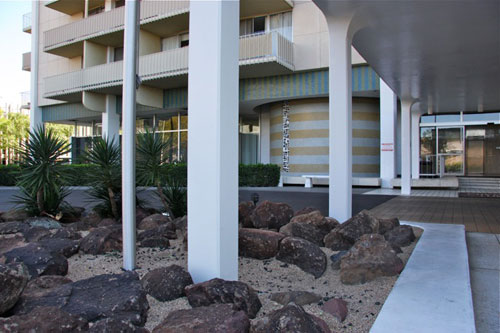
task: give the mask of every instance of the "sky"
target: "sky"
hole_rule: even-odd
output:
[[[22,53],[31,51],[31,35],[22,31],[23,14],[31,12],[31,1],[23,0],[0,0],[0,93],[0,108],[5,108],[6,105],[10,104],[14,106],[21,104],[20,92],[29,91],[30,87],[30,72],[22,71]]]

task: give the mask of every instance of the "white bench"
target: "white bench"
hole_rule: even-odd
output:
[[[329,177],[329,175],[303,175],[300,177],[305,178],[305,183],[304,187],[307,188],[312,188],[313,186],[312,180],[315,179],[328,179]]]

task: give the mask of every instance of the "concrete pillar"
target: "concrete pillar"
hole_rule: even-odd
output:
[[[44,5],[37,1],[33,1],[32,6],[31,38],[31,78],[30,87],[31,91],[30,96],[30,132],[32,133],[37,128],[43,125],[42,118],[42,112],[39,106],[38,99],[39,91],[38,87],[39,75],[39,34],[40,36],[39,27],[39,6]]]
[[[397,103],[397,97],[389,86],[380,78],[380,162],[380,166],[381,188],[393,188],[391,181],[396,177],[396,139]]]
[[[106,110],[102,114],[102,137],[110,140],[114,140],[114,144],[118,144],[119,142],[120,119],[120,115],[116,111],[116,95],[106,95]]]
[[[259,136],[260,148],[260,163],[266,164],[270,163],[270,143],[271,123],[271,119],[269,107],[267,106],[261,108],[260,115],[260,132]]]
[[[188,135],[189,148],[188,153],[188,269],[195,283],[208,280],[217,277],[229,280],[238,280],[238,105],[239,1],[218,1],[190,1],[190,41],[188,91],[189,130]]]
[[[420,118],[423,112],[412,112],[411,115],[411,171],[412,179],[420,179],[420,128],[419,123],[420,125]]]
[[[328,20],[330,42],[329,91],[330,100],[329,105],[329,173],[330,177],[329,184],[329,216],[336,218],[339,222],[344,222],[352,216],[352,118],[351,63],[351,37],[349,33],[350,20],[340,18]]]
[[[403,100],[401,102],[401,195],[411,195],[411,134],[411,108],[413,104],[413,101]]]
[[[127,0],[125,6],[124,56],[123,69],[123,111],[122,109],[123,121],[122,160],[122,193],[123,247],[123,267],[126,271],[135,269],[136,261],[136,204],[135,171],[136,133],[136,77],[138,70],[138,47],[139,25],[139,0]]]

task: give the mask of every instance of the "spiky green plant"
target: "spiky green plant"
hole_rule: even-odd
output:
[[[167,150],[171,144],[171,140],[164,140],[153,132],[146,131],[145,133],[137,136],[136,167],[137,172],[136,177],[138,183],[147,186],[152,186],[156,187],[156,192],[164,207],[167,212],[172,213],[166,197],[163,191],[162,186],[164,179],[163,168],[168,158]]]
[[[163,194],[170,209],[173,217],[181,217],[187,214],[187,191],[185,187],[174,177],[168,176],[166,180],[166,185],[162,189]]]
[[[88,175],[90,188],[87,192],[93,199],[99,202],[94,209],[102,216],[111,216],[117,219],[121,216],[121,158],[119,145],[115,144],[114,140],[110,140],[101,138],[95,138],[91,148],[84,153],[84,158],[91,164],[98,166],[95,172]]]
[[[62,139],[56,136],[52,129],[45,129],[42,125],[30,133],[29,140],[23,143],[20,151],[21,161],[21,173],[17,184],[21,189],[21,195],[16,197],[16,202],[22,205],[31,215],[56,215],[61,209],[64,203],[64,199],[68,194],[63,185],[65,182],[65,174],[61,171],[62,156],[69,152],[69,144]]]

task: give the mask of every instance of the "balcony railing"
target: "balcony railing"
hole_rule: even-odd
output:
[[[31,31],[31,12],[23,15],[23,32],[27,32],[30,33]]]
[[[44,97],[50,98],[87,90],[96,90],[122,84],[123,72],[123,62],[119,61],[91,67],[81,70],[45,78],[45,90]],[[265,34],[240,37],[240,65],[246,65],[275,62],[293,71],[293,43],[286,39],[276,32]],[[189,47],[184,47],[167,51],[141,56],[139,60],[139,75],[144,83],[150,80],[188,74],[188,57]]]
[[[31,69],[31,52],[27,52],[22,54],[22,70],[25,71],[30,71]]]
[[[95,15],[49,30],[44,33],[44,50],[46,51],[67,45],[90,38],[104,35],[124,29],[124,20],[125,6],[118,8]],[[182,14],[189,11],[189,1],[141,1],[140,16],[141,24],[147,23]]]
[[[21,105],[24,107],[28,107],[30,104],[30,91],[25,91],[20,93],[21,95]]]

